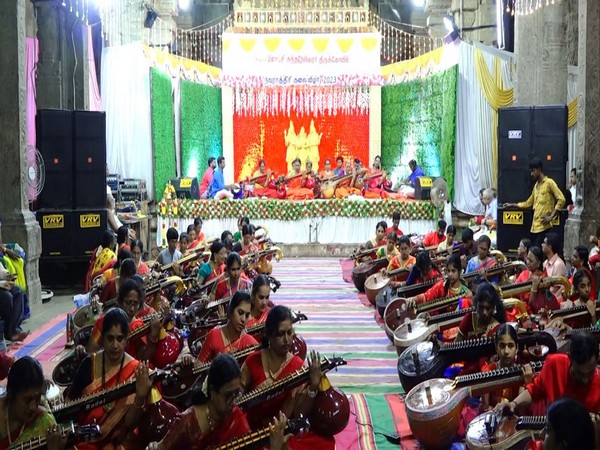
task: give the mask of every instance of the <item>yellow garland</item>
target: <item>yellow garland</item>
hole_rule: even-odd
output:
[[[494,58],[494,75],[492,76],[489,71],[482,52],[480,49],[475,49],[475,65],[477,75],[481,89],[487,101],[493,110],[492,113],[492,161],[493,179],[494,187],[497,187],[498,167],[498,143],[497,139],[498,117],[498,109],[502,107],[507,107],[512,105],[514,101],[514,89],[504,89],[502,79],[500,58]]]
[[[576,125],[576,124],[578,120],[578,99],[576,96],[572,101],[568,103],[567,108],[568,106],[568,127],[570,128]]]
[[[217,67],[211,66],[201,62],[192,60],[174,55],[165,50],[152,48],[144,45],[144,51],[148,60],[159,65],[167,65],[172,69],[182,69],[188,72],[191,71],[196,71],[203,74],[208,73],[213,79],[217,79],[220,75],[221,69]]]

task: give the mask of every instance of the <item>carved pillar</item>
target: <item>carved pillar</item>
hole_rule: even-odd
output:
[[[566,5],[563,0],[556,0],[554,5],[545,6],[533,14],[527,15],[517,15],[515,19],[515,51],[517,58],[517,62],[515,93],[515,105],[523,106],[559,104],[566,104],[567,81],[566,28]]]
[[[567,221],[565,231],[565,251],[570,251],[576,245],[580,243],[587,243],[589,236],[595,233],[596,227],[600,225],[600,179],[598,175],[600,171],[600,85],[599,81],[600,59],[600,3],[596,0],[579,0],[579,14],[578,67],[579,71],[578,80],[579,93],[578,100],[579,104],[578,119],[578,149],[576,166],[578,170],[578,182],[577,191],[583,193],[579,202]]]
[[[25,15],[25,2],[21,0],[6,0],[3,4],[3,10],[0,16],[0,40],[2,47],[0,54],[0,66],[4,68],[0,73],[0,150],[0,159],[2,163],[2,176],[0,176],[0,216],[3,242],[18,242],[25,250],[27,255],[26,268],[26,275],[30,302],[33,308],[41,304],[41,286],[38,271],[38,263],[41,250],[41,236],[40,229],[34,216],[28,209],[27,194],[26,135],[26,73],[25,38],[26,34]]]

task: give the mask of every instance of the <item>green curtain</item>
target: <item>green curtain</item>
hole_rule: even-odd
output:
[[[222,101],[220,88],[181,80],[181,153],[182,175],[187,176],[197,176],[201,178],[206,168],[207,160],[211,156],[216,158],[223,154],[222,125]]]
[[[382,168],[392,174],[392,180],[405,179],[409,174],[408,161],[415,159],[428,176],[441,176],[446,180],[451,200],[454,190],[455,136],[456,130],[456,91],[458,72],[458,66],[454,67],[425,78],[383,87],[381,112],[382,120],[382,142],[381,146]]]
[[[151,68],[151,101],[152,135],[154,162],[154,175],[155,197],[157,201],[162,198],[165,186],[170,179],[176,177],[176,157],[174,111],[171,78],[168,74],[163,73],[155,68]]]

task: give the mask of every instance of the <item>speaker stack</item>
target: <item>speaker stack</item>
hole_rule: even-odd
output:
[[[106,121],[104,112],[53,110],[38,110],[36,118],[37,136],[37,147],[42,155],[46,172],[46,177],[43,189],[34,204],[37,219],[42,230],[42,258],[46,260],[77,259],[89,258],[99,243],[103,232],[107,229],[106,188]]]
[[[527,200],[531,194],[534,184],[530,176],[529,163],[535,156],[542,160],[543,173],[553,179],[565,195],[568,157],[568,140],[567,107],[563,106],[526,107],[499,108],[498,125],[498,204],[515,203]],[[505,210],[499,205],[497,227],[497,248],[504,252],[516,252],[520,239],[531,236],[532,210]],[[564,224],[568,215],[565,209],[553,222],[553,231],[559,234],[562,243],[564,236]]]

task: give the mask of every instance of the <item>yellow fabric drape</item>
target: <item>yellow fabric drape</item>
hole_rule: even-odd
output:
[[[422,68],[427,67],[431,65],[436,66],[440,64],[443,53],[443,47],[439,48],[414,58],[405,61],[401,61],[393,64],[386,65],[381,67],[381,72],[385,80],[389,79],[393,75],[401,75],[405,73],[413,74]]]
[[[492,161],[493,179],[494,187],[497,187],[498,171],[498,143],[497,139],[498,119],[498,109],[502,107],[507,107],[512,105],[514,101],[514,89],[504,89],[501,70],[501,63],[499,58],[495,58],[494,63],[494,75],[490,74],[481,49],[475,49],[475,65],[477,75],[481,89],[487,101],[493,110],[492,115]]]
[[[168,65],[173,71],[182,69],[185,71],[196,71],[203,74],[208,73],[215,79],[219,77],[221,73],[221,69],[217,67],[211,66],[201,62],[192,60],[174,55],[165,50],[152,48],[145,45],[144,47],[144,51],[148,60],[159,65]]]
[[[578,120],[578,99],[576,96],[572,101],[568,103],[567,108],[568,106],[568,127],[570,128],[576,125],[576,124]]]

